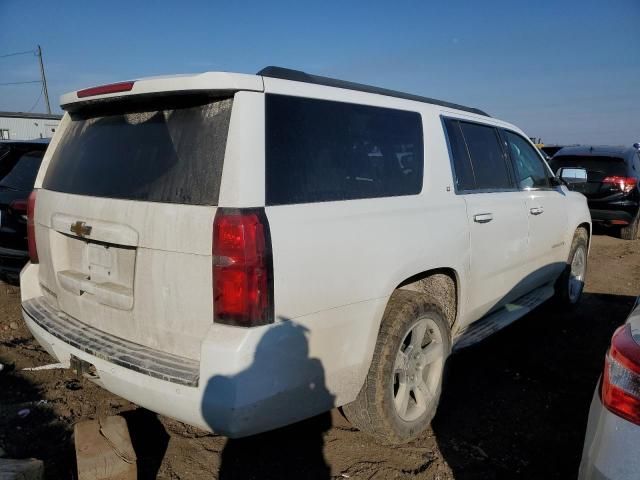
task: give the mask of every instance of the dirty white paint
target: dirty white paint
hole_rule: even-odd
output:
[[[458,297],[457,321],[464,325],[482,317],[541,262],[565,262],[576,225],[591,221],[584,197],[565,190],[567,217],[560,235],[566,248],[546,252],[554,258],[539,259],[529,245],[526,205],[536,194],[529,192],[510,192],[518,198],[499,211],[521,211],[521,229],[512,229],[513,221],[507,214],[488,225],[496,231],[472,245],[470,230],[479,226],[469,216],[469,197],[450,191],[454,181],[440,116],[445,115],[520,130],[497,119],[405,99],[256,76],[217,73],[137,81],[131,92],[106,95],[123,96],[154,92],[199,89],[236,91],[220,188],[219,207],[264,207],[264,93],[295,95],[414,111],[421,115],[424,132],[424,186],[420,195],[265,207],[273,241],[275,324],[246,329],[213,323],[212,272],[212,224],[217,207],[155,203],[80,196],[38,189],[35,215],[39,265],[28,265],[21,275],[23,300],[39,296],[91,327],[140,344],[200,361],[200,384],[195,388],[180,387],[114,364],[59,341],[25,315],[25,321],[36,338],[64,365],[72,354],[94,365],[103,387],[149,409],[201,427],[233,435],[247,435],[279,426],[354,400],[367,375],[386,302],[396,287],[416,274],[435,268],[450,268],[456,273]],[[132,305],[107,306],[71,284],[63,288],[60,271],[88,271],[90,257],[83,241],[68,234],[69,221],[94,223],[103,240],[132,248],[130,257],[116,250],[110,260],[100,254],[99,267],[112,266],[116,282],[131,290]],[[472,255],[502,267],[497,282],[471,275]],[[476,194],[485,208],[505,206],[505,199],[497,193]],[[35,185],[39,189],[51,155],[63,133],[58,131],[45,157]],[[62,97],[63,105],[79,101],[73,92]],[[537,278],[546,283],[554,278]]]

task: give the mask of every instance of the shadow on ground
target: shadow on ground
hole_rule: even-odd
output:
[[[593,235],[606,236],[618,239],[620,239],[621,232],[620,234],[621,226],[606,226],[602,224],[598,223],[593,223]]]
[[[121,413],[127,423],[131,439],[131,442],[137,457],[137,468],[138,480],[154,480],[156,478],[164,457],[170,437],[155,413],[142,408]]]
[[[67,424],[59,419],[52,407],[44,398],[39,386],[20,375],[9,360],[0,353],[0,362],[3,366],[0,376],[0,445],[6,452],[8,458],[37,458],[44,461],[46,477],[52,479],[75,478],[74,450],[71,438],[72,433]],[[14,342],[2,342],[1,348],[15,348]]]
[[[575,478],[578,470],[590,401],[602,370],[604,356],[614,329],[624,322],[634,302],[635,297],[585,293],[580,306],[570,313],[559,313],[552,305],[547,304],[478,345],[461,351],[449,358],[440,407],[432,426],[442,453],[457,479],[530,478]]]

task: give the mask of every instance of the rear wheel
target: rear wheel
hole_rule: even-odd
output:
[[[345,415],[354,426],[383,440],[392,443],[404,443],[414,438],[427,428],[436,411],[440,395],[445,361],[451,349],[450,333],[441,302],[423,293],[398,290],[391,297],[382,322],[371,366],[364,384],[356,400],[343,408]]]
[[[581,298],[586,277],[587,269],[588,235],[587,230],[581,227],[577,229],[574,235],[571,248],[566,267],[562,275],[558,278],[555,288],[556,292],[555,299],[560,306],[571,308],[577,304]]]
[[[630,225],[620,228],[620,238],[627,240],[634,240],[638,238],[640,231],[640,210]]]

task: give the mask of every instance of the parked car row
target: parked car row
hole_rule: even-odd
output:
[[[341,406],[352,425],[387,442],[404,443],[426,430],[438,407],[445,362],[452,351],[474,344],[552,298],[558,308],[571,308],[579,302],[585,282],[592,225],[589,208],[616,212],[607,221],[629,220],[624,228],[633,228],[632,203],[637,204],[631,170],[603,168],[591,150],[559,150],[550,165],[520,129],[474,108],[270,66],[254,75],[220,73],[143,79],[80,90],[61,97],[65,115],[38,172],[28,201],[9,207],[26,232],[29,262],[20,275],[23,318],[33,335],[52,356],[107,389],[149,409],[202,428],[237,438],[265,431]]]

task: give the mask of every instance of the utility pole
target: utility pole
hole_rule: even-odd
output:
[[[39,58],[39,61],[43,86],[45,101],[46,101],[47,113],[51,115],[51,110],[50,105],[46,80],[44,67],[42,57],[42,51],[40,45],[38,45],[37,54]]]

